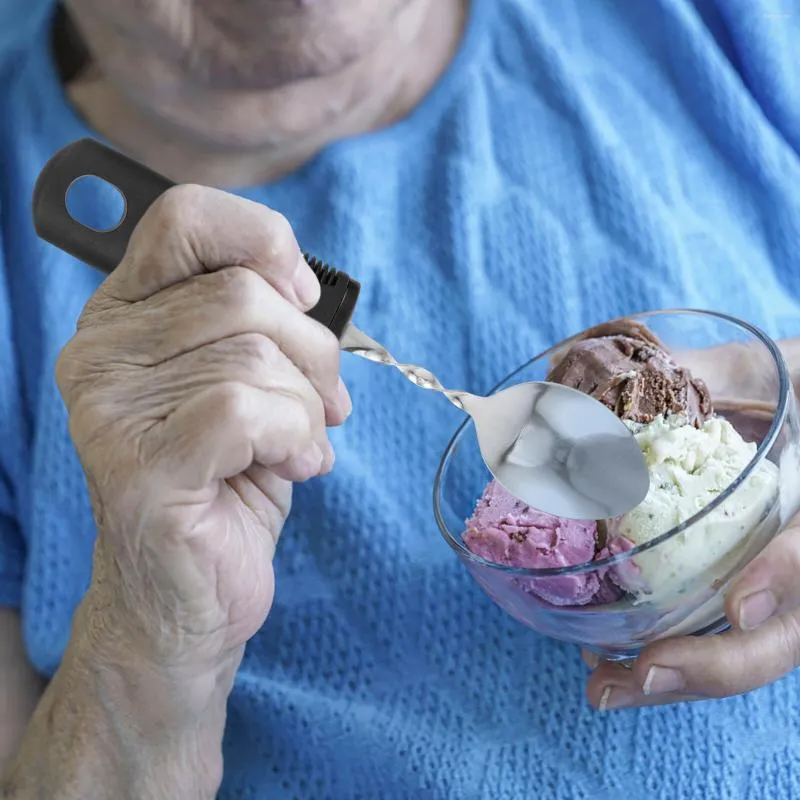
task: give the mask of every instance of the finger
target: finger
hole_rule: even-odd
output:
[[[84,420],[86,424],[76,430],[92,431],[120,425],[126,430],[125,436],[143,437],[147,432],[150,445],[149,460],[141,453],[138,461],[150,464],[159,457],[158,438],[159,426],[191,398],[213,387],[225,384],[244,384],[263,391],[265,397],[293,399],[305,409],[312,437],[326,457],[328,446],[325,409],[321,398],[309,381],[283,353],[273,341],[258,334],[242,334],[198,349],[146,370],[133,370],[122,380],[114,380],[109,387],[104,385],[104,378],[95,379],[85,370],[72,370],[71,382],[84,373],[84,383],[94,379],[99,384],[90,391],[73,393],[72,398],[65,394],[71,421]],[[192,435],[203,436],[209,423],[199,422]],[[270,462],[269,466],[279,465],[283,459]],[[285,458],[296,455],[290,452]]]
[[[776,680],[795,668],[800,662],[800,625],[795,614],[787,614],[771,620],[756,630],[748,633],[735,630],[720,635],[704,637],[687,637],[656,642],[646,648],[629,670],[617,664],[601,663],[592,673],[586,690],[591,702],[599,707],[603,697],[617,693],[613,707],[621,707],[638,692],[647,698],[646,705],[682,697],[718,698],[744,693]]]
[[[302,474],[302,468],[298,471],[294,457],[290,457],[284,461],[276,464],[271,467],[271,471],[279,477],[292,481],[305,480],[312,477],[328,475],[332,470],[335,460],[335,454],[331,444],[327,439],[318,445],[322,453],[322,458],[321,465],[311,474],[306,477],[300,478],[294,477],[297,473]]]
[[[324,461],[324,452],[314,437],[312,425],[305,405],[293,397],[275,395],[243,383],[227,382],[208,387],[179,406],[176,411],[148,432],[143,448],[148,458],[157,466],[153,473],[158,476],[159,483],[169,483],[169,488],[198,492],[217,480],[231,478],[257,464],[269,468],[280,464],[284,479],[301,482],[321,473]]]
[[[610,711],[616,709],[664,705],[689,701],[706,700],[710,698],[682,693],[674,693],[659,695],[645,695],[641,686],[637,682],[631,669],[625,667],[618,663],[601,662],[603,669],[590,677],[586,692],[590,704],[600,711]]]
[[[289,360],[273,340],[258,334],[243,334],[223,339],[180,356],[147,370],[147,381],[142,381],[139,387],[130,386],[127,395],[121,402],[127,406],[134,405],[145,419],[156,420],[165,418],[188,398],[210,386],[230,382],[251,385],[273,396],[295,398],[306,409],[313,437],[325,455],[327,451],[326,410],[322,399],[315,388],[293,362]],[[272,462],[269,466],[275,466],[280,462]]]
[[[271,471],[260,468],[265,476],[269,476],[268,492],[253,475],[254,466],[225,481],[239,498],[249,514],[256,519],[262,528],[271,534],[273,551],[281,532],[284,520],[288,517],[291,505],[292,484],[284,479],[279,478]]]
[[[777,390],[777,375],[767,379],[766,364],[764,360],[765,352],[755,342],[741,343],[735,342],[722,345],[699,349],[675,350],[671,353],[676,361],[696,375],[707,376],[707,380],[715,387],[714,396],[728,401],[745,400],[749,402],[770,401],[774,400]],[[759,374],[763,379],[757,382],[745,380],[749,376]]]
[[[688,702],[696,702],[702,700],[708,700],[708,698],[682,694],[676,694],[665,696],[655,697],[644,695],[637,686],[626,687],[614,685],[609,685],[604,690],[598,701],[592,704],[600,711],[604,712],[619,709],[669,705]]]
[[[274,471],[254,463],[245,473],[253,492],[257,492],[259,496],[266,499],[275,512],[274,522],[278,522],[287,519],[291,511],[292,497],[292,491],[291,484],[277,476]],[[256,497],[252,493],[251,498]]]
[[[598,660],[596,655],[583,652],[582,657],[593,672],[587,685],[587,700],[598,710],[604,712],[616,709],[669,704],[707,699],[699,696],[682,693],[675,693],[660,695],[645,695],[641,686],[637,681],[630,663],[612,663]]]
[[[334,459],[325,426],[325,410],[321,399],[312,385],[271,340],[256,334],[244,334],[195,350],[149,370],[147,381],[131,381],[128,396],[117,403],[126,408],[135,407],[147,430],[148,447],[142,446],[142,459],[149,464],[162,463],[156,469],[169,472],[177,469],[173,461],[189,459],[188,450],[208,447],[210,452],[193,456],[200,460],[209,459],[215,448],[226,448],[225,439],[218,439],[210,429],[215,425],[243,447],[248,435],[252,434],[254,451],[231,452],[221,463],[246,468],[253,462],[269,467],[288,480],[300,480],[329,471]],[[238,386],[246,386],[261,391],[260,406],[248,405],[244,411],[223,391],[221,409],[212,407],[208,421],[192,417],[195,396],[227,386],[233,390]],[[213,478],[230,477],[222,466],[211,472],[190,470],[190,480],[201,485]],[[176,430],[182,430],[185,437],[207,440],[207,445],[175,444],[167,437],[177,435]],[[212,421],[229,406],[232,416],[221,424]],[[262,435],[276,437],[276,442],[258,440],[261,422],[267,425]],[[173,429],[163,423],[175,418],[187,427]],[[246,430],[236,436],[231,432],[239,424]],[[263,415],[253,424],[249,415]]]
[[[288,300],[306,311],[319,301],[320,289],[318,281],[304,260],[290,225],[282,215],[260,204],[212,188],[190,185],[172,187],[152,205],[134,230],[123,261],[104,283],[100,294],[128,303],[137,302],[194,275],[236,265],[251,269],[274,287]]]
[[[290,483],[278,477],[273,469],[254,464],[244,472],[229,481],[248,506],[254,510],[262,508],[266,499],[266,510],[259,514],[265,527],[273,533],[276,543],[282,529],[283,522],[289,517],[292,501],[292,487]]]
[[[244,334],[260,334],[274,341],[286,356],[308,379],[323,399],[330,424],[339,424],[347,418],[352,407],[348,393],[339,379],[340,346],[334,335],[288,302],[273,288],[251,270],[232,266],[214,273],[197,276],[160,292],[132,306],[116,309],[109,323],[115,330],[85,328],[77,334],[85,342],[93,339],[101,361],[150,367],[212,343]]]
[[[321,397],[307,378],[272,339],[259,334],[247,333],[220,340],[186,353],[146,370],[147,380],[138,385],[132,380],[125,399],[136,399],[138,407],[150,418],[164,417],[183,399],[213,384],[228,382],[242,382],[271,393],[297,397],[306,406],[314,422],[315,429],[321,436],[325,434],[325,411]]]
[[[753,630],[774,616],[800,607],[800,531],[796,517],[794,523],[778,536],[744,569],[727,594],[726,601],[726,614],[731,623],[742,630]]]

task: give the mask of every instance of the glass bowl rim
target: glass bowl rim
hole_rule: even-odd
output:
[[[656,547],[685,531],[728,499],[751,474],[774,444],[787,416],[791,385],[785,360],[776,342],[758,327],[727,313],[701,309],[676,308],[634,313],[600,323],[604,325],[620,322],[672,315],[688,315],[713,318],[730,323],[748,332],[766,347],[778,372],[778,403],[769,429],[753,457],[737,478],[716,498],[682,523],[668,530],[651,540],[621,553],[582,563],[563,567],[535,568],[515,567],[490,561],[473,553],[451,532],[444,519],[439,501],[440,489],[445,470],[455,448],[472,421],[469,416],[461,422],[449,441],[440,460],[433,484],[433,497],[434,515],[440,532],[447,543],[459,556],[477,565],[512,575],[531,577],[553,577],[606,569]],[[504,377],[489,391],[490,395],[536,361],[549,357],[578,340],[593,325],[557,343],[526,361]]]

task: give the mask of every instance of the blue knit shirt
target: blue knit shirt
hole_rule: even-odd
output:
[[[755,0],[475,0],[461,49],[445,76],[408,119],[386,130],[334,144],[286,179],[242,193],[286,213],[306,248],[347,270],[363,284],[356,322],[400,357],[429,365],[449,385],[485,391],[514,366],[566,335],[615,315],[671,306],[709,307],[745,317],[777,336],[800,335],[800,6],[791,0],[771,6]],[[447,402],[413,388],[394,372],[345,355],[342,370],[354,396],[354,417],[332,435],[338,457],[333,475],[300,486],[276,557],[277,597],[266,624],[250,643],[231,696],[225,742],[226,773],[220,797],[316,800],[545,800],[681,798],[781,800],[800,796],[800,680],[794,675],[744,698],[598,715],[584,701],[585,670],[574,647],[546,639],[511,620],[478,590],[437,532],[431,512],[431,486],[439,455],[461,417]],[[0,13],[0,603],[20,608],[30,660],[44,674],[53,674],[66,647],[71,617],[90,580],[94,527],[85,486],[53,375],[53,363],[100,278],[95,272],[37,239],[30,220],[31,193],[36,174],[54,150],[90,132],[65,100],[48,51],[48,0],[5,0]]]

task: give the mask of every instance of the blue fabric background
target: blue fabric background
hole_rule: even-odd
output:
[[[476,0],[462,49],[443,81],[408,120],[383,132],[335,144],[286,180],[243,193],[287,213],[305,247],[348,270],[364,284],[356,320],[398,355],[433,367],[449,385],[486,390],[511,368],[567,334],[620,313],[671,306],[708,307],[746,317],[776,336],[800,334],[800,6],[791,0],[773,8],[752,0]],[[297,488],[295,509],[279,547],[277,603],[265,626],[250,644],[230,702],[223,798],[448,799],[644,800],[648,798],[787,799],[800,795],[800,685],[795,675],[743,698],[684,706],[597,715],[583,701],[586,672],[575,649],[527,632],[492,605],[471,582],[437,532],[430,511],[430,487],[440,452],[459,420],[457,411],[404,383],[397,374],[345,356],[342,367],[357,409],[348,425],[332,434],[339,458],[333,475]],[[83,480],[53,377],[54,360],[99,279],[93,271],[37,240],[30,222],[30,193],[39,168],[58,147],[89,132],[72,113],[55,78],[47,47],[48,3],[0,0],[0,536],[0,602],[21,608],[31,660],[46,674],[57,669],[72,614],[89,581],[94,530]]]

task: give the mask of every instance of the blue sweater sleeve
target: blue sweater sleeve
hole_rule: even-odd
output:
[[[4,262],[2,233],[0,229],[0,607],[20,607],[25,566],[26,548],[17,512],[19,487],[25,482],[25,448],[27,423],[21,398],[17,360],[15,350],[14,326],[9,299],[7,274]]]

